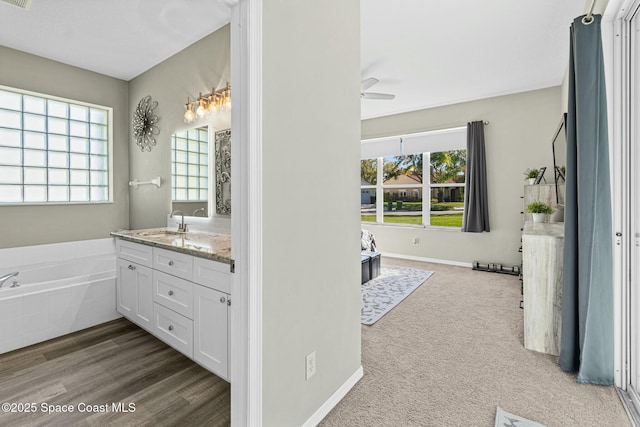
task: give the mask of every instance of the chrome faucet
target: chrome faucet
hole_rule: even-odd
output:
[[[19,272],[13,272],[0,277],[0,288],[2,287],[7,280],[11,278],[19,275]],[[14,284],[15,286],[15,283]]]
[[[197,217],[197,214],[200,212],[204,213],[203,214],[204,217],[205,215],[204,216],[205,210],[205,208],[198,208],[200,209],[196,209],[193,213],[192,216]]]
[[[181,224],[180,222],[178,225],[178,231],[183,232],[188,232],[188,224],[185,224],[184,219],[184,215],[180,210],[176,210],[171,213],[170,218],[171,216],[172,219],[175,214],[180,214],[182,218]]]

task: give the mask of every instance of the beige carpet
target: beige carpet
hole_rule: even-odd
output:
[[[555,357],[526,350],[523,346],[523,312],[519,307],[521,282],[515,276],[475,271],[465,268],[385,258],[382,263],[432,270],[435,274],[407,298],[372,326],[362,326],[362,361],[365,376],[324,420],[320,426],[453,426],[494,427],[496,407],[548,426],[631,426],[614,388],[576,384],[574,376],[563,372],[557,366]]]

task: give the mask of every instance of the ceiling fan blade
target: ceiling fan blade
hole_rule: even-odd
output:
[[[361,91],[364,91],[368,89],[379,82],[379,80],[375,78],[369,78],[361,82]]]
[[[391,100],[395,98],[395,95],[391,94],[377,93],[373,93],[369,92],[367,93],[362,93],[362,99],[370,99],[387,100]]]

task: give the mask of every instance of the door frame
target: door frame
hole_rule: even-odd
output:
[[[631,93],[632,81],[631,66],[635,59],[631,47],[631,21],[640,6],[640,0],[610,0],[603,18],[602,30],[605,71],[607,84],[610,150],[612,167],[613,222],[615,234],[614,239],[614,322],[615,343],[614,352],[615,386],[626,392],[630,392],[632,355],[632,331],[640,337],[640,323],[635,325],[631,313],[632,296],[631,265],[631,258],[633,239],[631,232],[632,197],[631,176],[632,132],[637,132],[639,123],[633,123]],[[640,65],[637,61],[634,66]]]
[[[232,138],[231,179],[233,183],[231,220],[232,296],[229,321],[231,402],[231,426],[262,426],[262,185],[262,0],[219,0],[231,8],[231,79],[233,86],[233,113],[231,117]]]

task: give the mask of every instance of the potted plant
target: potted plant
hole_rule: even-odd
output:
[[[535,168],[531,169],[526,169],[524,173],[526,181],[527,179],[529,183],[529,185],[533,185],[539,173],[539,170]]]
[[[537,201],[531,203],[527,205],[527,212],[532,214],[533,222],[539,223],[544,221],[546,215],[550,214],[554,211],[551,206],[542,202]]]

